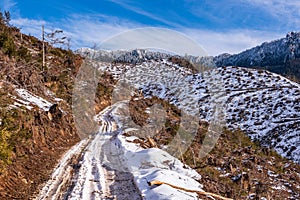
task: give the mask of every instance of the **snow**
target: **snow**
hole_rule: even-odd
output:
[[[194,74],[185,68],[172,64],[167,59],[138,63],[150,54],[138,51],[134,52],[100,52],[99,56],[115,57],[124,54],[123,60],[127,61],[133,53],[138,65],[120,64],[94,63],[99,70],[111,73],[115,79],[119,80],[114,92],[124,91],[122,87],[122,80],[124,80],[135,89],[128,93],[132,95],[139,90],[146,97],[157,96],[177,106],[182,112],[216,124],[216,118],[220,117],[217,122],[233,130],[240,129],[249,135],[251,139],[256,139],[264,145],[274,148],[278,153],[300,163],[300,126],[293,119],[300,119],[300,85],[270,72],[233,67],[219,68],[202,73]],[[199,199],[196,193],[182,191],[166,184],[149,186],[148,181],[160,181],[191,190],[202,191],[201,176],[196,171],[185,165],[179,160],[162,149],[154,148],[143,149],[132,141],[138,137],[125,137],[124,133],[137,127],[128,127],[123,123],[128,116],[124,116],[118,110],[123,109],[129,99],[113,97],[112,106],[108,107],[95,116],[94,120],[101,124],[99,132],[88,140],[84,140],[68,152],[62,159],[52,175],[52,179],[47,183],[42,191],[39,199],[44,199],[53,194],[57,197],[63,193],[63,189],[69,182],[73,183],[73,187],[67,191],[69,199],[95,199],[112,197],[115,191],[111,189],[112,183],[118,189],[124,188],[123,181],[117,181],[114,173],[121,172],[132,175],[133,184],[128,188],[136,194],[141,194],[144,199],[156,200],[165,199]],[[34,104],[45,110],[49,109],[50,103],[24,90],[19,89],[17,94],[24,99],[26,105]],[[79,153],[82,159],[79,163],[79,169],[72,174],[68,161]],[[278,175],[272,171],[268,171],[269,178],[276,179]],[[281,189],[286,186],[277,186],[272,189]],[[151,109],[147,108],[145,112],[151,114]],[[258,170],[262,170],[262,166],[258,166]],[[254,198],[250,193],[249,199]],[[127,182],[132,180],[127,177]],[[135,191],[136,187],[139,192]]]
[[[195,171],[186,166],[177,159],[170,155],[166,152],[157,148],[143,149],[139,147],[133,143],[128,143],[124,136],[119,135],[119,138],[124,149],[125,156],[129,169],[133,174],[137,185],[145,199],[173,199],[177,198],[190,199],[197,199],[197,195],[192,193],[187,193],[171,187],[167,185],[164,185],[150,188],[147,181],[152,181],[154,180],[161,181],[175,185],[179,187],[185,188],[193,190],[202,191],[202,185],[196,180],[200,180],[201,176]]]
[[[274,173],[273,171],[269,170],[268,169],[268,173],[267,171],[269,177],[271,177],[275,178],[279,176],[279,175]]]
[[[94,194],[94,198],[99,199],[100,197],[101,191],[104,192],[108,190],[105,184],[104,172],[105,172],[100,160],[100,153],[99,149],[102,144],[103,138],[100,137],[100,135],[97,135],[88,146],[85,151],[84,155],[82,159],[81,165],[76,182],[75,183],[74,187],[69,196],[69,200],[84,199],[92,199],[92,193]]]
[[[24,101],[23,101],[19,99],[14,99],[16,100],[13,105],[10,106],[13,108],[15,108],[24,107],[29,110],[31,110],[33,107],[29,105],[31,103]]]
[[[50,199],[58,199],[62,188],[66,183],[71,176],[71,173],[72,167],[70,166],[70,162],[73,157],[79,155],[87,144],[89,140],[85,139],[87,140],[83,140],[71,148],[68,152],[63,155],[59,163],[54,170],[49,181],[46,182],[43,187],[40,191],[39,196],[35,199],[39,200]]]
[[[201,180],[201,176],[194,170],[183,164],[176,158],[161,149],[155,148],[144,149],[134,143],[130,143],[137,137],[124,137],[121,131],[114,140],[110,140],[112,144],[115,144],[115,148],[119,149],[121,148],[123,164],[126,169],[133,174],[134,180],[144,199],[180,199],[178,198],[187,199],[198,199],[197,194],[195,193],[189,193],[175,189],[167,185],[149,187],[148,182],[153,180],[166,182],[180,187],[194,190],[203,191],[202,186],[197,180]],[[116,111],[120,106],[114,106],[115,110],[111,113],[116,122],[119,122],[118,126],[122,131],[122,125]]]
[[[45,111],[48,111],[49,109],[52,105],[53,104],[44,99],[36,95],[35,95],[28,91],[24,89],[16,89],[17,94],[24,100],[17,100],[20,102],[24,105],[30,110],[32,107],[27,105],[32,104],[38,106],[40,108]],[[20,104],[16,103],[14,103],[18,105]]]
[[[203,66],[211,67],[212,68],[216,67],[231,66],[249,66],[247,67],[256,66],[273,66],[284,65],[289,59],[300,58],[300,38],[300,32],[291,32],[286,35],[286,37],[281,39],[269,42],[266,42],[261,45],[244,51],[238,54],[231,55],[226,53],[216,56],[197,57],[188,55],[184,57],[187,60],[196,65]],[[100,50],[95,50],[88,48],[82,48],[75,51],[85,57],[98,60],[102,60],[122,62],[133,64],[141,63],[148,60],[167,59],[174,55],[163,53],[155,52],[147,50],[139,49],[128,51],[120,50],[116,51]]]
[[[279,186],[272,186],[271,188],[275,190],[282,190],[286,191],[287,190],[285,186],[283,185]]]
[[[46,199],[51,196],[52,199],[56,199],[67,194],[68,199],[100,199],[113,197],[114,193],[111,187],[112,183],[117,190],[121,190],[125,187],[131,189],[128,185],[122,185],[122,180],[118,181],[114,181],[116,177],[111,171],[133,174],[133,181],[139,192],[135,192],[136,195],[141,194],[145,200],[179,199],[194,200],[199,199],[196,193],[182,191],[164,184],[159,186],[149,186],[147,181],[162,181],[180,187],[192,190],[203,191],[202,186],[198,181],[202,178],[196,171],[183,164],[176,158],[161,149],[155,148],[143,149],[132,141],[137,137],[127,137],[123,136],[122,125],[116,119],[121,116],[116,116],[116,110],[119,109],[121,104],[117,104],[109,107],[104,110],[94,118],[101,123],[99,133],[87,139],[83,140],[75,146],[63,156],[60,162],[54,171],[50,179],[45,185],[36,199]],[[70,162],[74,156],[82,157],[78,164],[79,167],[78,172],[71,173],[71,169]],[[72,182],[73,186],[66,192],[63,188]]]
[[[230,66],[234,65],[245,66],[276,66],[283,65],[290,59],[299,58],[300,54],[300,32],[291,32],[286,35],[286,37],[281,39],[269,42],[266,42],[259,46],[249,49],[238,54],[233,55],[225,54],[217,56],[212,58],[215,65],[219,67],[224,66]]]

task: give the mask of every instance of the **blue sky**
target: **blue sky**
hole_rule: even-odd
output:
[[[41,26],[45,25],[46,31],[50,32],[56,29],[62,29],[67,36],[71,38],[71,47],[75,49],[83,46],[90,47],[101,42],[110,37],[123,31],[135,28],[148,27],[163,27],[181,32],[196,41],[211,55],[215,55],[226,52],[233,53],[237,53],[248,48],[255,46],[263,42],[284,37],[287,32],[292,31],[298,31],[300,24],[300,1],[296,0],[291,0],[286,2],[279,0],[176,0],[139,0],[134,1],[130,0],[63,0],[42,1],[40,0],[0,0],[0,9],[11,11],[12,19],[11,23],[16,26],[22,28],[22,32],[40,37],[41,33]]]

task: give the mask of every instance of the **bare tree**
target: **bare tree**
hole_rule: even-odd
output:
[[[4,18],[5,16],[4,21],[6,25],[9,25],[9,23],[11,19],[11,15],[9,11],[4,11]]]
[[[43,49],[43,68],[45,65],[45,53],[46,55],[45,48],[45,43],[46,41],[50,43],[52,45],[58,45],[56,44],[66,45],[69,51],[70,49],[70,43],[71,39],[65,36],[63,32],[63,30],[55,30],[49,33],[45,33],[44,26],[42,27],[42,31]]]
[[[47,32],[46,37],[52,45],[59,44],[69,45],[68,44],[68,38],[63,34],[63,30],[55,30],[50,33],[48,33]]]

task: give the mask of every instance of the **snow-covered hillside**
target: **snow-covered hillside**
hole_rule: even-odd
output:
[[[140,49],[136,49],[131,51],[123,50],[112,51],[102,50],[95,50],[88,48],[81,48],[77,50],[76,51],[76,52],[85,57],[87,57],[100,60],[105,60],[105,61],[129,63],[133,64],[140,63],[146,60],[159,59],[168,58],[172,56],[169,54],[155,51]]]
[[[101,61],[112,62],[126,63],[135,64],[141,63],[145,61],[154,60],[168,59],[172,57],[183,57],[181,56],[172,54],[168,52],[160,52],[153,50],[145,49],[123,50],[116,50],[112,51],[104,50],[95,50],[88,48],[79,48],[81,49],[76,50],[76,52],[86,58],[88,58]],[[197,56],[185,55],[184,58],[194,64],[209,67],[216,67],[215,58],[216,57],[211,56],[201,57]]]
[[[292,60],[296,58],[300,58],[300,32],[289,32],[286,37],[273,41],[264,43],[255,47],[233,55],[226,53],[216,56],[197,57],[188,55],[185,56],[185,59],[189,60],[191,63],[198,64],[208,67],[236,66],[247,67],[281,66],[288,62],[286,61]],[[153,51],[138,49],[140,50],[124,51],[109,51],[101,50],[95,51],[91,49],[87,48],[81,48],[76,52],[86,57],[101,58],[102,61],[108,58],[111,61],[131,63],[132,64],[140,63],[143,61],[153,59],[165,59],[171,57],[172,55],[165,53],[161,53]]]
[[[218,66],[230,66],[230,65],[246,67],[265,66],[274,66],[283,65],[289,60],[294,59],[300,57],[300,32],[289,32],[286,37],[281,39],[270,42],[266,42],[258,46],[234,55],[224,54],[214,57],[214,63]]]
[[[300,85],[280,76],[266,71],[233,67],[216,68],[201,74],[193,74],[187,69],[171,63],[164,59],[164,60],[155,61],[151,60],[134,66],[126,64],[112,64],[98,63],[98,68],[104,71],[111,73],[118,80],[124,80],[138,90],[143,92],[144,96],[157,96],[166,100],[179,107],[183,111],[192,115],[198,115],[200,120],[205,120],[209,122],[216,120],[231,129],[241,129],[253,139],[268,147],[273,147],[279,154],[300,163]],[[216,105],[219,109],[220,115],[216,116]]]
[[[36,107],[44,111],[49,111],[49,110],[53,105],[58,103],[59,102],[63,100],[59,98],[56,98],[49,90],[47,95],[46,93],[47,99],[55,103],[52,103],[45,99],[37,95],[36,95],[29,91],[25,89],[22,89],[14,87],[14,93],[17,95],[14,95],[10,94],[9,97],[14,101],[12,105],[8,106],[11,108],[15,108],[20,109],[25,108],[29,110],[34,109],[32,108]]]

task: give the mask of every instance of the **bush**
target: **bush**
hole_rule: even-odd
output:
[[[17,56],[22,59],[23,59],[27,62],[29,62],[31,59],[31,55],[26,47],[22,46],[18,49],[17,54]]]
[[[58,57],[62,57],[60,58],[64,57],[64,53],[62,49],[56,48],[52,48],[49,50],[49,54],[50,53]]]
[[[16,52],[16,48],[12,38],[5,32],[4,32],[0,34],[0,48],[2,49],[4,53],[10,57],[14,56]]]
[[[0,172],[4,170],[5,169],[5,165],[10,164],[11,160],[10,161],[11,152],[12,152],[9,144],[8,141],[11,135],[9,131],[8,132],[5,128],[0,131]]]

